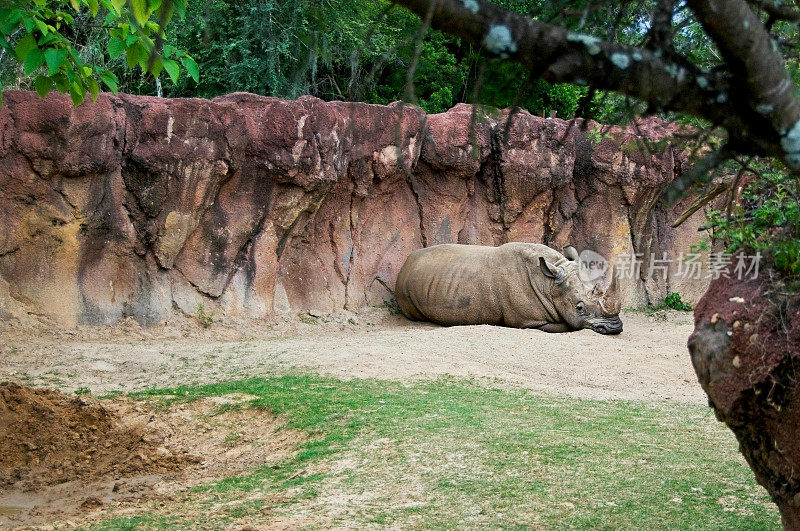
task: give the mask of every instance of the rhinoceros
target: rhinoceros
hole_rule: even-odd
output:
[[[403,314],[413,320],[425,320],[444,325],[470,325],[485,324],[537,329],[549,332],[563,332],[587,328],[603,334],[620,334],[623,323],[619,317],[620,305],[616,292],[616,277],[610,267],[607,272],[612,278],[607,289],[601,287],[604,282],[588,283],[579,276],[579,255],[573,247],[566,247],[564,255],[544,245],[529,243],[513,242],[496,247],[453,244],[443,244],[417,250],[411,253],[399,272],[394,295]]]

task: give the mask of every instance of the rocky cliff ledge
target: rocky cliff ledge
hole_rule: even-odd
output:
[[[714,280],[695,310],[695,330],[689,340],[689,349],[698,378],[718,419],[726,423],[736,436],[742,452],[760,484],[764,486],[780,509],[785,529],[800,529],[800,384],[797,373],[800,362],[800,295],[786,287],[781,276],[768,268],[755,278],[738,281],[731,265],[724,276]]]
[[[681,171],[685,155],[669,147],[653,156],[637,148],[639,132],[654,142],[674,132],[673,127],[651,119],[598,142],[567,122],[516,113],[504,143],[505,119],[473,118],[473,108],[462,104],[443,114],[426,116],[417,108],[396,104],[385,106],[322,101],[308,96],[294,102],[239,93],[208,100],[104,95],[74,108],[67,97],[52,93],[44,101],[31,92],[6,92],[0,120],[0,318],[9,319],[20,312],[46,315],[61,323],[109,323],[130,315],[143,325],[162,322],[177,311],[195,315],[199,304],[229,316],[261,317],[281,312],[352,309],[389,300],[398,269],[412,249],[445,242],[497,245],[509,241],[543,242],[559,249],[569,243],[613,256],[633,252],[675,259],[700,239],[701,212],[675,232],[668,226],[682,206],[662,208],[658,195]],[[694,300],[706,289],[706,279],[678,281],[671,272],[666,279],[647,280],[647,259],[640,276],[624,284],[624,306],[641,305],[676,290]]]

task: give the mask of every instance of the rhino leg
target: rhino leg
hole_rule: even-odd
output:
[[[565,323],[548,323],[536,327],[534,327],[545,332],[552,333],[558,333],[567,332],[573,330]]]

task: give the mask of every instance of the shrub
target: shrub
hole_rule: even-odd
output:
[[[205,328],[209,328],[213,323],[213,319],[214,313],[212,312],[206,313],[203,304],[198,304],[197,309],[197,318],[201,325]]]
[[[800,276],[800,186],[797,179],[786,173],[775,163],[761,162],[755,165],[759,173],[747,185],[738,204],[729,212],[715,211],[709,212],[709,227],[714,229],[714,238],[722,241],[730,252],[741,250],[749,254],[759,253],[778,270],[791,279],[797,280]]]
[[[667,295],[662,304],[663,307],[672,309],[680,311],[692,311],[692,307],[684,302],[679,293],[673,292]]]

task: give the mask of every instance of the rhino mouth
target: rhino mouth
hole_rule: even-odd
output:
[[[606,335],[613,335],[620,334],[624,328],[621,320],[618,316],[613,318],[606,318],[597,320],[589,323],[589,327],[595,332]]]

